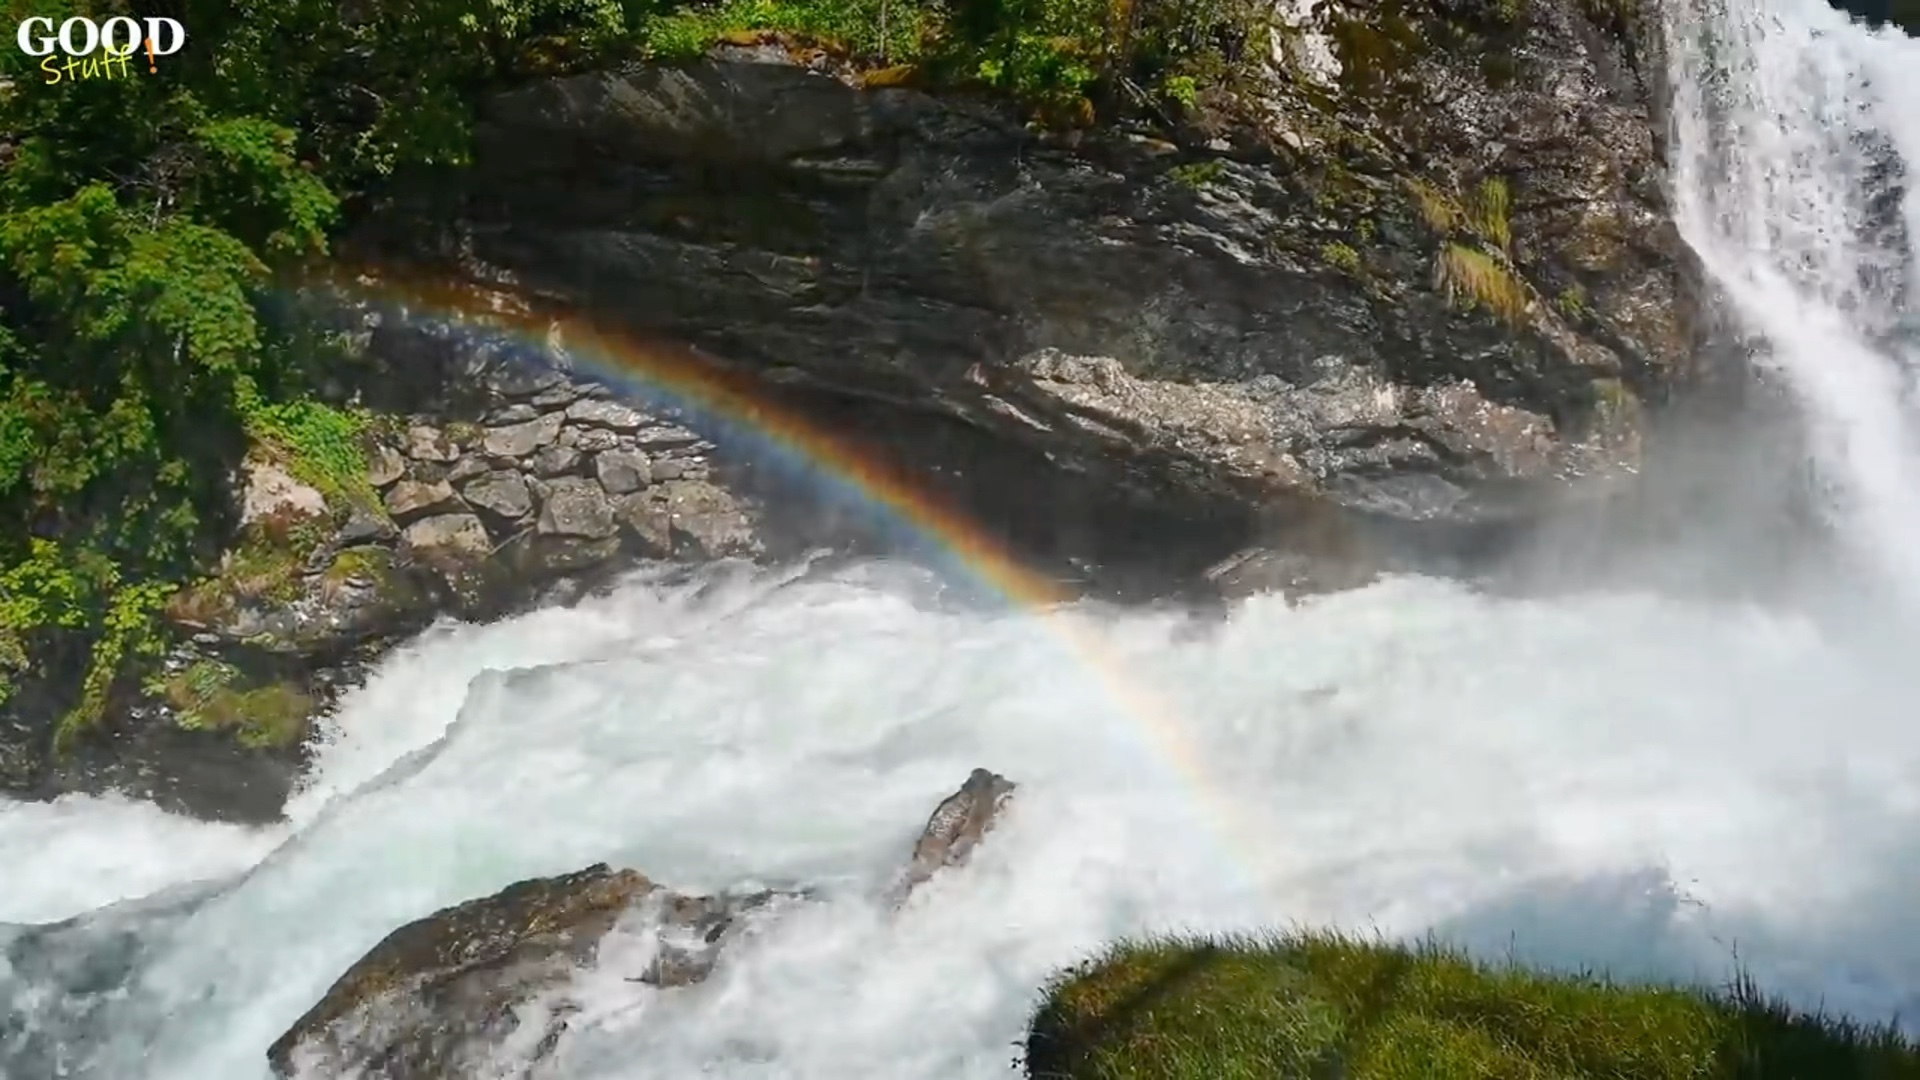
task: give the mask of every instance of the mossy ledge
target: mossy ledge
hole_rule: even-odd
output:
[[[1090,962],[1063,972],[1048,986],[1029,1033],[1025,1067],[1033,1080],[1228,1080],[1287,1077],[1363,1080],[1578,1080],[1736,1080],[1839,1080],[1920,1077],[1920,1048],[1890,1028],[1796,1011],[1768,998],[1744,977],[1723,991],[1615,982],[1591,975],[1548,974],[1508,964],[1487,964],[1431,942],[1412,947],[1326,932],[1302,932],[1241,939],[1169,939],[1122,943]]]

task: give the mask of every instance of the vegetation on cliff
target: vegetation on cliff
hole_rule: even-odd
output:
[[[168,13],[188,27],[189,45],[148,73],[49,81],[27,56],[0,50],[0,132],[12,146],[0,179],[0,518],[26,525],[0,535],[0,708],[34,671],[63,713],[63,744],[101,716],[131,661],[165,646],[155,622],[169,595],[207,569],[227,535],[228,471],[248,444],[265,444],[306,480],[334,494],[354,485],[356,419],[312,393],[327,346],[277,314],[274,286],[326,256],[332,232],[378,200],[393,176],[465,161],[472,104],[490,87],[532,75],[626,58],[691,56],[729,34],[764,29],[800,32],[868,67],[921,65],[930,77],[1010,91],[1037,101],[1082,101],[1100,85],[1189,97],[1246,44],[1240,0],[1187,0],[1149,5],[1107,0],[963,0],[950,6],[875,0],[737,0],[698,6],[630,0],[418,0],[341,6],[319,0],[128,4],[125,0],[9,1],[8,17]]]
[[[1407,947],[1316,932],[1257,940],[1126,943],[1054,980],[1032,1024],[1027,1065],[1035,1080],[1212,1080],[1277,1076],[1342,1076],[1357,1080],[1429,1080],[1433,1078],[1607,1078],[1611,1080],[1700,1080],[1704,1078],[1920,1078],[1920,1048],[1893,1030],[1795,1011],[1765,998],[1745,979],[1718,995],[1691,988],[1628,985],[1590,976],[1554,975],[1479,963],[1439,946]]]

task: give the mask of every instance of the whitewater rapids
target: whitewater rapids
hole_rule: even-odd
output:
[[[0,808],[0,849],[10,857],[0,919],[47,920],[169,885],[252,868],[209,897],[97,916],[96,940],[131,933],[141,946],[60,975],[0,969],[0,988],[21,1010],[0,1032],[0,1069],[58,1045],[59,1075],[151,1080],[266,1077],[263,1050],[375,941],[406,920],[521,879],[610,860],[686,888],[797,881],[825,886],[829,899],[733,945],[712,981],[614,1017],[570,1044],[568,1077],[1007,1077],[1038,989],[1050,973],[1120,935],[1301,923],[1458,940],[1489,956],[1718,983],[1741,961],[1771,990],[1875,1019],[1920,1006],[1920,729],[1909,718],[1919,673],[1875,649],[1876,637],[1790,615],[1625,595],[1499,600],[1434,580],[1400,579],[1290,609],[1277,598],[1248,601],[1222,622],[1081,608],[1045,615],[988,614],[944,602],[918,572],[880,565],[799,578],[710,571],[693,585],[638,579],[576,608],[436,633],[394,656],[346,704],[286,827],[258,832],[184,822],[108,799]],[[871,899],[901,862],[929,808],[977,764],[1020,782],[1018,808],[964,870],[938,878],[899,922],[882,920]],[[1147,722],[1126,687],[1162,698],[1163,722]]]

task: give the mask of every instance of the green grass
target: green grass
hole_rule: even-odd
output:
[[[1435,271],[1436,285],[1454,302],[1464,309],[1483,308],[1512,326],[1525,322],[1529,305],[1529,295],[1526,286],[1507,264],[1484,251],[1458,243],[1449,242],[1442,247],[1436,258]]]
[[[1097,960],[1062,973],[1049,987],[1031,1026],[1026,1065],[1033,1080],[1534,1080],[1901,1080],[1920,1077],[1920,1048],[1886,1028],[1798,1013],[1767,999],[1744,979],[1720,993],[1681,987],[1618,984],[1597,977],[1544,974],[1509,965],[1485,965],[1433,944],[1413,948],[1328,933],[1302,933],[1257,940],[1168,940],[1121,944]]]

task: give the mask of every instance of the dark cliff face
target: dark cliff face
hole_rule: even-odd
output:
[[[1261,88],[1157,130],[1117,125],[1063,137],[1026,130],[990,105],[806,70],[774,48],[720,50],[708,63],[583,75],[526,87],[487,103],[476,167],[414,208],[414,226],[370,229],[359,248],[417,260],[437,245],[442,272],[511,279],[649,332],[692,343],[795,394],[854,401],[867,414],[934,414],[996,444],[1035,447],[1058,467],[1140,486],[1144,496],[1250,508],[1245,542],[1310,500],[1367,515],[1456,523],[1503,512],[1531,483],[1609,471],[1637,460],[1641,406],[1687,376],[1691,342],[1688,269],[1662,207],[1656,128],[1658,59],[1628,11],[1560,0],[1511,5],[1323,8],[1312,24],[1282,29]]]

